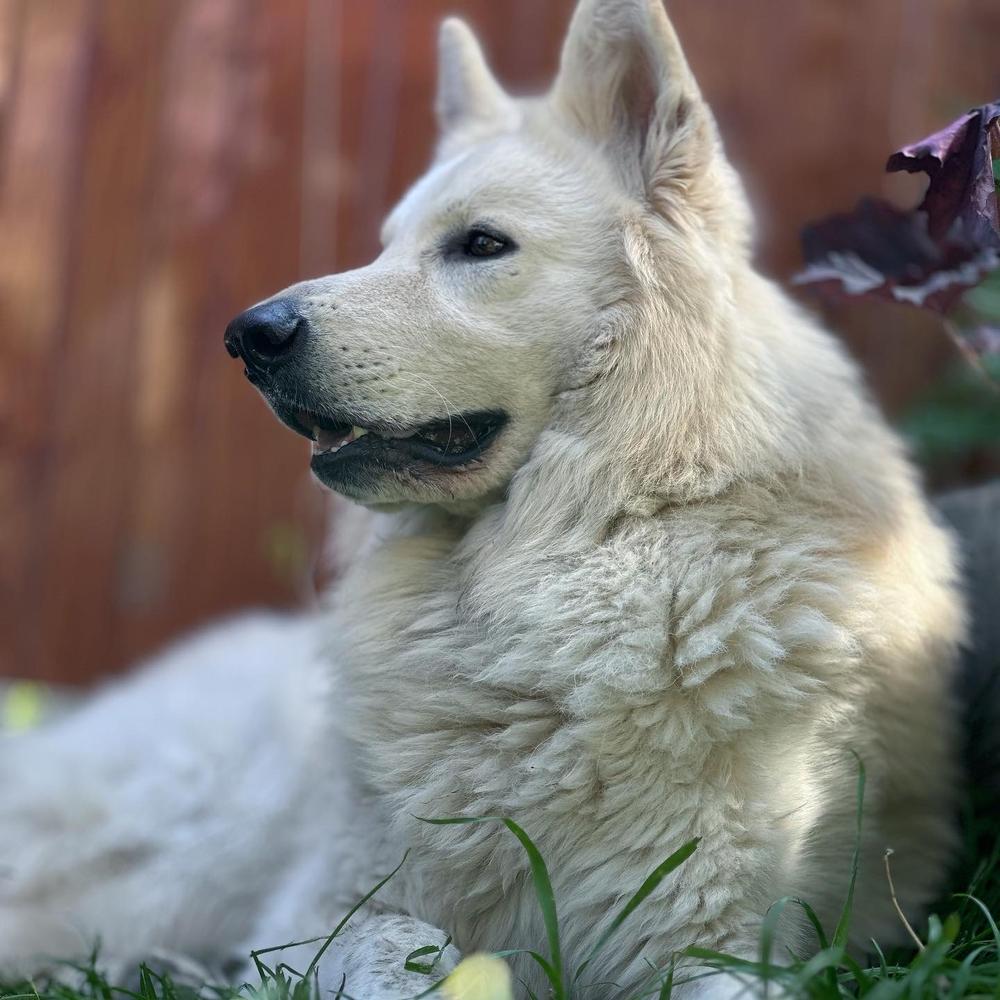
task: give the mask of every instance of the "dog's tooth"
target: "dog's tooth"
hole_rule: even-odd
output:
[[[369,432],[365,429],[357,426],[353,426],[352,429],[352,434],[354,439],[357,439],[367,434]]]
[[[318,441],[319,435],[321,430],[318,425],[313,425],[312,430],[312,436],[314,441]]]

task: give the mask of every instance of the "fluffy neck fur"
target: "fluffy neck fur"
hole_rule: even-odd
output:
[[[602,369],[587,385],[557,397],[548,426],[508,488],[499,544],[515,544],[530,524],[536,545],[539,526],[544,526],[552,544],[591,543],[603,537],[624,517],[649,515],[665,506],[706,501],[744,483],[779,490],[805,487],[813,475],[836,480],[845,515],[862,510],[881,524],[892,505],[884,468],[887,429],[867,398],[856,370],[839,346],[775,286],[746,264],[724,259],[707,276],[704,269],[710,248],[691,263],[690,242],[697,234],[685,233],[686,254],[677,236],[647,220],[625,230],[625,251],[634,279],[634,295],[609,310]]]

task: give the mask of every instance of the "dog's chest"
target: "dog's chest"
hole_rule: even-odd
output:
[[[736,733],[746,761],[761,761],[761,746],[776,746],[788,737],[788,712],[757,716],[753,731],[729,706],[753,706],[762,691],[770,704],[802,706],[794,687],[778,688],[777,671],[760,669],[761,651],[791,648],[802,631],[798,618],[788,617],[789,588],[776,588],[791,631],[785,643],[769,643],[761,602],[770,591],[749,579],[746,558],[680,561],[669,542],[607,546],[578,558],[548,559],[529,553],[502,559],[479,577],[454,560],[454,539],[427,534],[388,542],[343,582],[332,621],[333,656],[340,679],[338,706],[358,767],[361,794],[373,807],[383,871],[413,847],[400,887],[400,904],[434,923],[458,921],[481,946],[512,939],[532,940],[534,927],[514,935],[510,924],[533,910],[522,848],[502,826],[428,826],[416,818],[510,816],[522,825],[553,864],[558,893],[573,897],[572,874],[584,867],[616,870],[636,886],[665,853],[706,830],[755,824],[746,804],[762,798],[758,780],[731,753]],[[587,901],[587,907],[610,905],[622,886],[609,877],[606,899]],[[655,831],[654,840],[635,843],[636,831]],[[579,924],[592,926],[590,909]],[[821,650],[824,664],[836,650]]]
[[[375,730],[386,740],[432,735],[427,730],[492,736],[508,725],[533,740],[542,727],[541,715],[554,726],[578,715],[592,688],[610,683],[623,689],[661,691],[669,682],[663,661],[669,642],[670,580],[647,556],[633,558],[598,550],[579,555],[499,552],[465,561],[456,556],[453,536],[431,534],[401,537],[385,543],[342,582],[337,595],[331,629],[332,653],[352,712],[356,712],[367,743]],[[611,709],[608,691],[602,701]]]
[[[400,539],[387,544],[341,586],[333,624],[333,655],[345,694],[345,712],[350,730],[365,748],[377,741],[405,758],[418,756],[422,749],[449,753],[449,746],[475,741],[478,754],[497,755],[502,745],[524,751],[538,745],[562,718],[561,689],[552,660],[552,633],[531,621],[530,608],[549,604],[548,585],[538,574],[526,575],[514,591],[504,594],[504,607],[491,606],[503,619],[482,612],[482,600],[471,595],[476,583],[452,560],[449,539],[430,536]],[[499,739],[504,729],[512,729],[518,734]]]
[[[369,795],[383,843],[384,864],[396,864],[406,848],[412,848],[406,876],[398,879],[396,889],[413,895],[402,902],[428,919],[450,921],[461,911],[463,927],[490,937],[481,921],[514,920],[532,914],[522,848],[502,826],[430,826],[415,819],[507,815],[522,823],[544,851],[564,856],[560,841],[571,828],[585,841],[612,815],[624,822],[641,822],[633,796],[623,797],[632,768],[640,767],[628,710],[608,702],[599,713],[580,703],[587,672],[602,653],[573,643],[589,630],[580,615],[611,619],[613,609],[601,610],[601,589],[590,574],[587,595],[570,596],[566,575],[532,568],[530,583],[523,563],[519,586],[508,578],[502,618],[492,621],[466,614],[469,583],[449,560],[446,541],[412,537],[389,545],[343,584],[333,624],[335,659],[344,697],[339,701],[365,793]],[[613,633],[604,626],[604,643],[613,643]],[[429,898],[442,913],[426,911]]]
[[[673,771],[663,765],[672,729],[657,722],[669,714],[665,693],[671,681],[663,659],[668,643],[668,598],[647,569],[640,573],[619,556],[554,562],[526,555],[500,570],[490,565],[479,578],[455,565],[448,537],[405,537],[387,544],[342,583],[333,623],[333,654],[343,693],[339,703],[364,779],[393,823],[406,828],[406,837],[454,846],[464,839],[482,843],[484,837],[467,831],[422,831],[411,817],[500,814],[533,818],[535,831],[627,814],[634,799],[620,793],[631,783],[661,785],[667,794]]]

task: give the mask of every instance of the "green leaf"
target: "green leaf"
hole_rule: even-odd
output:
[[[824,971],[833,973],[832,986],[833,991],[837,989],[837,983],[836,970],[840,963],[843,955],[842,949],[834,947],[828,947],[816,953],[796,970],[796,978],[799,984],[803,987]]]
[[[757,969],[757,963],[710,949],[697,946],[690,946],[681,951],[684,956],[695,958],[721,969],[731,969],[738,968],[744,970]]]
[[[959,967],[951,983],[949,991],[950,995],[961,997],[965,996],[972,973],[973,966],[981,954],[988,950],[987,946],[982,946],[969,953]]]
[[[774,940],[776,936],[777,924],[784,909],[789,903],[800,906],[816,933],[821,953],[833,950],[842,955],[843,949],[829,949],[827,938],[818,916],[809,904],[797,897],[785,896],[773,903],[765,915],[761,930],[760,955],[762,963],[766,968],[770,966]],[[828,969],[828,980],[832,989],[837,989],[837,980],[835,968],[822,966]]]
[[[565,993],[563,980],[562,961],[555,898],[547,868],[540,852],[522,828],[512,820],[504,818],[503,822],[522,844],[529,858],[536,894],[548,937],[550,959],[555,975],[550,977],[553,987],[555,1000],[563,1000]]]
[[[307,967],[304,978],[308,979],[314,972],[323,955],[356,912],[366,903],[389,881],[393,878],[404,865],[409,852],[407,850],[398,866],[371,889],[359,902],[354,905],[336,927],[332,933],[325,938],[324,942]]]
[[[769,907],[762,922],[760,934],[759,960],[762,966],[766,969],[770,967],[774,941],[776,937],[777,925],[786,906],[792,898],[787,896],[778,900]]]
[[[433,954],[435,954],[439,960],[442,948],[432,945],[428,945],[416,949],[410,952],[404,959],[404,968],[406,971],[424,974],[430,974],[435,966],[431,963],[414,961],[418,958]]]
[[[503,816],[486,816],[480,817],[426,818],[415,816],[418,820],[434,825],[466,825],[494,822],[503,823],[521,843],[528,857],[536,895],[547,934],[550,957],[549,962],[533,952],[528,952],[545,970],[553,991],[553,1000],[568,1000],[564,980],[555,898],[548,871],[543,858],[537,847],[528,835],[515,821]]]
[[[957,897],[966,899],[973,903],[983,913],[993,937],[998,954],[1000,956],[1000,930],[990,910],[985,903],[975,896],[968,893],[955,894]]]
[[[573,981],[577,981],[585,969],[615,933],[644,900],[656,889],[665,878],[687,860],[696,850],[700,838],[695,838],[685,844],[657,866],[623,908],[600,937],[576,971]]]
[[[675,964],[672,960],[668,969],[666,977],[658,995],[658,1000],[670,1000],[672,994]]]
[[[431,974],[442,958],[444,951],[453,940],[450,934],[440,946],[429,945],[418,948],[408,954],[404,960],[404,968],[408,971],[424,974]],[[436,957],[429,963],[413,961],[414,959],[432,954]]]
[[[858,775],[856,789],[856,822],[855,841],[848,892],[833,938],[833,945],[842,948],[846,948],[855,889],[860,862],[864,795],[866,774],[863,762],[858,754],[851,749],[851,754],[855,757],[858,767]]]
[[[555,988],[556,971],[550,962],[543,956],[537,952],[530,949],[519,948],[515,949],[507,949],[491,953],[496,957],[505,959],[511,957],[521,955],[526,955],[533,959],[543,970],[549,980],[551,985]]]
[[[888,966],[885,955],[882,949],[873,937],[870,941],[872,948],[879,960],[879,971],[882,977],[888,976]]]
[[[853,976],[858,986],[859,996],[863,996],[871,989],[872,983],[871,979],[861,967],[856,960],[852,958],[849,954],[843,954],[841,960],[842,964],[848,969]]]

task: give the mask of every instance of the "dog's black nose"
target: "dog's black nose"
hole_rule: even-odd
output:
[[[237,316],[228,326],[225,333],[225,345],[232,358],[240,357],[249,367],[265,370],[287,359],[298,341],[302,338],[307,323],[289,299],[276,299],[251,308]]]

